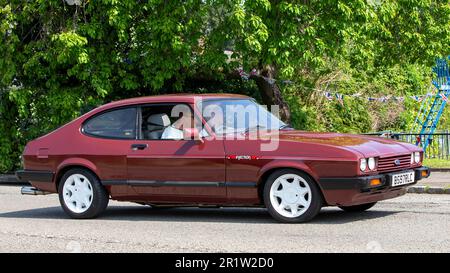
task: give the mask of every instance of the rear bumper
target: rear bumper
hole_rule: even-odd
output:
[[[420,180],[430,176],[430,169],[426,167],[421,167],[417,168],[396,172],[368,176],[331,178],[323,178],[318,181],[323,190],[326,201],[329,205],[354,205],[378,201],[396,197],[405,194],[407,187],[415,184]],[[398,186],[392,186],[392,175],[399,174],[411,171],[412,169],[415,173],[414,183]],[[378,186],[370,186],[370,181],[374,179],[380,179],[382,183]]]
[[[20,170],[16,172],[16,176],[19,182],[43,182],[52,183],[53,181],[54,173],[50,171],[34,170]]]

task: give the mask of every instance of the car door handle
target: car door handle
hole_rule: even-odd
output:
[[[132,144],[131,147],[132,150],[143,150],[149,147],[148,146],[147,144]]]

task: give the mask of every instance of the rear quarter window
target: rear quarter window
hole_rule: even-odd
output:
[[[129,108],[123,108],[115,110],[111,110],[94,116],[86,121],[83,126],[83,132],[88,135],[106,138],[127,139],[136,139],[136,111],[137,111],[135,107],[131,107]]]

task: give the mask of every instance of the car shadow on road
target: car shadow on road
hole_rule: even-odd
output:
[[[236,223],[246,223],[269,224],[277,223],[268,213],[266,209],[262,208],[202,208],[190,207],[168,208],[153,208],[141,206],[111,206],[98,218],[102,220],[133,221],[146,221],[150,222],[155,221],[180,222],[213,222]],[[309,223],[314,224],[343,224],[351,222],[361,221],[386,217],[402,211],[390,211],[378,210],[374,208],[368,211],[359,213],[348,213],[336,208],[325,208]],[[47,208],[42,208],[2,213],[0,213],[0,218],[17,218],[40,219],[69,219],[60,207],[49,207]]]
[[[20,218],[27,219],[56,219],[67,218],[63,211],[60,207],[54,206],[56,207],[49,207],[33,209],[17,211],[12,211],[4,213],[0,213],[0,218],[17,218],[22,219]]]

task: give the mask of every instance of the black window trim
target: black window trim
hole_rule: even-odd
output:
[[[125,105],[107,109],[94,114],[82,122],[80,130],[82,134],[83,134],[90,137],[104,139],[119,140],[123,140],[134,141],[138,140],[137,121],[135,123],[134,129],[135,131],[135,137],[133,138],[113,137],[111,136],[103,136],[89,133],[85,131],[85,127],[86,123],[98,116],[110,112],[123,109],[134,108],[136,109],[136,120],[138,119],[139,106],[137,105]]]
[[[136,105],[137,110],[136,113],[137,114],[136,121],[136,140],[141,140],[142,138],[142,109],[140,105]]]

